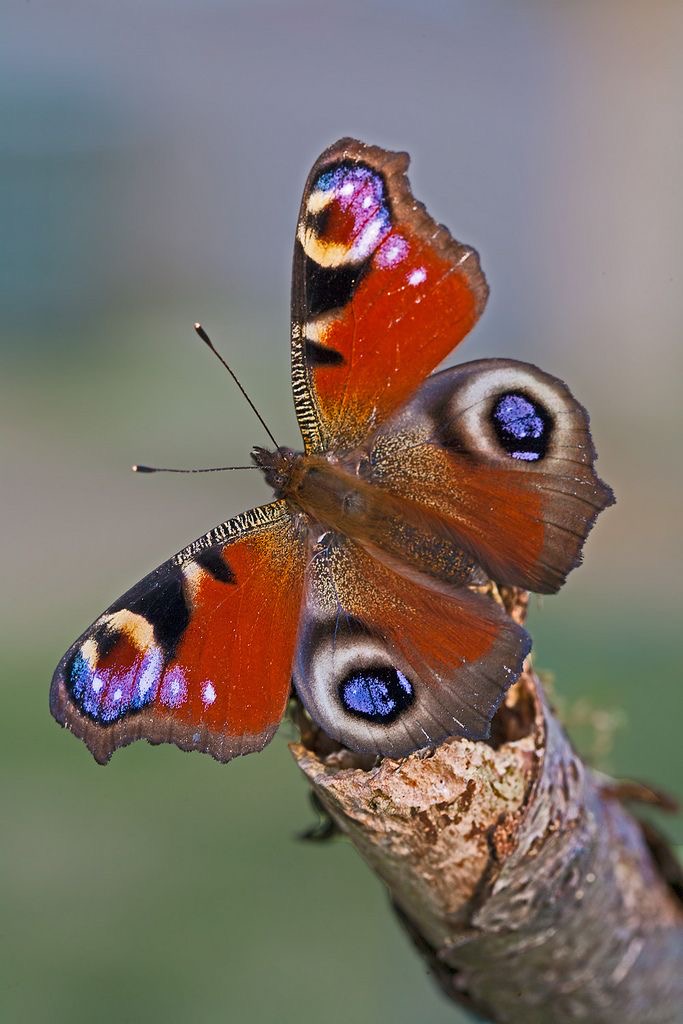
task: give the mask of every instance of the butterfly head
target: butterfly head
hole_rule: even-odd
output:
[[[280,447],[273,451],[256,446],[252,449],[251,457],[254,462],[263,472],[267,482],[273,489],[277,497],[281,497],[291,489],[292,478],[303,459],[302,454],[286,447]]]

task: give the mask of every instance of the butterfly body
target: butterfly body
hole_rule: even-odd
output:
[[[297,453],[287,448],[271,453],[257,447],[251,455],[258,465],[265,466],[266,481],[274,488],[276,497],[284,499],[298,519],[300,529],[315,537],[332,532],[354,541],[404,574],[414,576],[420,573],[456,587],[485,583],[488,577],[458,544],[448,527],[427,508],[399,497],[368,481],[371,470],[371,457],[364,451],[349,452],[344,457]]]
[[[407,157],[344,138],[319,157],[306,184],[296,233],[292,305],[292,385],[305,449],[252,450],[276,500],[219,525],[178,553],[116,602],[73,644],[54,673],[50,704],[55,718],[85,740],[96,759],[104,763],[116,748],[141,738],[209,753],[221,761],[264,747],[280,723],[292,685],[310,715],[328,734],[356,751],[399,757],[455,734],[482,738],[530,648],[529,636],[478,590],[489,580],[551,594],[580,561],[583,542],[599,511],[614,499],[596,473],[587,415],[562,382],[530,365],[508,360],[482,360],[428,375],[469,330],[484,307],[488,290],[474,250],[457,242],[414,200],[405,173]]]

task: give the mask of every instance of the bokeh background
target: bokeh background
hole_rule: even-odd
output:
[[[382,888],[343,841],[320,848],[295,839],[314,819],[287,748],[287,726],[264,754],[222,767],[206,758],[142,744],[119,753],[105,771],[48,717],[47,692],[53,667],[67,645],[107,604],[143,574],[206,529],[268,496],[258,474],[138,478],[128,472],[131,462],[197,466],[239,462],[264,435],[232,384],[193,335],[192,322],[201,319],[230,358],[278,436],[297,445],[288,378],[288,294],[292,238],[303,180],[318,152],[344,133],[412,153],[413,187],[437,218],[479,249],[492,290],[489,308],[457,359],[498,355],[532,360],[567,380],[591,412],[600,470],[619,496],[590,537],[585,563],[558,597],[533,603],[531,622],[539,666],[552,674],[554,692],[583,751],[606,769],[680,791],[681,640],[681,337],[683,269],[682,6],[675,2],[464,2],[460,0],[287,0],[3,0],[0,39],[0,284],[2,556],[2,781],[0,1017],[6,1022],[251,1021],[443,1023],[462,1019],[441,998],[392,919]]]

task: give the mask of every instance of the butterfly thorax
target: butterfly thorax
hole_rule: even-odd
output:
[[[284,447],[273,452],[258,448],[253,450],[252,456],[279,498],[284,498],[297,513],[303,512],[310,522],[357,542],[370,552],[412,574],[426,575],[458,586],[483,582],[486,578],[479,565],[467,554],[459,540],[441,520],[366,478],[367,460],[349,455],[342,459],[334,455],[298,453]]]
[[[313,453],[300,453],[284,446],[272,451],[256,446],[251,453],[252,459],[263,472],[267,482],[273,489],[277,498],[286,500],[299,511],[303,511],[314,520],[327,526],[345,532],[357,520],[362,517],[363,498],[358,494],[360,482],[357,476],[347,468],[341,466],[335,457]],[[357,531],[351,529],[351,536]]]

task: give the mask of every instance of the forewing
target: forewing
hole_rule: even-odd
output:
[[[113,605],[71,646],[53,676],[50,704],[55,719],[83,739],[97,761],[106,763],[115,749],[142,738],[154,743],[170,742],[185,750],[201,750],[222,761],[263,748],[271,739],[283,715],[288,697],[303,582],[304,552],[284,501],[243,513],[215,529],[152,572]]]
[[[307,452],[352,447],[398,408],[476,323],[489,294],[476,251],[454,240],[446,228],[437,224],[413,197],[406,174],[409,159],[406,153],[395,153],[344,138],[320,155],[307,180],[298,221],[293,270],[292,307],[292,378],[296,409]]]
[[[435,745],[453,734],[481,740],[489,734],[491,719],[508,689],[518,676],[530,647],[529,635],[488,598],[464,589],[450,594],[403,577],[340,535],[326,535],[309,561],[294,672],[295,687],[310,715],[328,734],[353,750],[377,755],[404,756],[417,749]]]
[[[595,453],[590,433],[588,415],[563,382],[529,364],[495,358],[470,363],[433,375],[409,404],[379,430],[368,446],[369,480],[437,522],[496,582],[520,586],[543,594],[557,591],[570,571],[580,563],[583,544],[599,512],[614,501],[612,492],[594,471]]]

